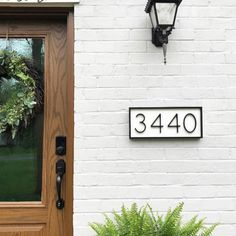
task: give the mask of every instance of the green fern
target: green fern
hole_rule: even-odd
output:
[[[122,206],[120,214],[114,211],[111,218],[105,215],[105,224],[93,223],[90,224],[91,228],[96,232],[97,236],[211,236],[217,225],[217,224],[210,227],[206,227],[203,219],[199,219],[195,215],[191,220],[186,223],[182,223],[182,213],[184,204],[180,203],[174,210],[169,209],[166,215],[162,216],[158,214],[155,216],[152,208],[148,205],[139,209],[138,210],[137,204],[134,203],[129,210],[123,206]]]

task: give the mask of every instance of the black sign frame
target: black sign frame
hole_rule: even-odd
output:
[[[181,106],[174,107],[170,106],[172,107],[129,107],[129,139],[134,140],[157,139],[194,139],[202,139],[203,137],[203,107],[197,106],[193,106],[179,107]],[[192,137],[188,136],[174,137],[132,137],[131,134],[131,111],[134,110],[138,110],[140,109],[144,110],[165,109],[181,109],[185,110],[190,109],[199,109],[200,113],[200,135],[198,136]]]

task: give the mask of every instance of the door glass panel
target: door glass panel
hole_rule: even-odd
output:
[[[38,38],[12,38],[7,40],[4,38],[0,38],[0,130],[0,201],[41,201],[42,183],[43,129],[44,112],[43,108],[44,94],[44,39]],[[6,57],[6,53],[11,58],[13,66],[9,69],[9,61],[1,59],[1,57]],[[23,67],[24,74],[21,73]],[[21,63],[24,65],[19,65]]]

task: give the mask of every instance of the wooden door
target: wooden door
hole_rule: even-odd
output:
[[[15,51],[30,61],[28,67],[32,67],[32,71],[36,74],[37,92],[41,104],[29,120],[25,127],[21,127],[14,138],[6,132],[0,135],[0,236],[72,236],[72,181],[73,159],[73,56],[73,37],[72,12],[65,10],[58,10],[51,13],[49,9],[33,10],[28,8],[19,10],[5,9],[0,13],[0,50],[5,49],[11,52]],[[66,165],[66,171],[62,179],[61,196],[64,200],[64,209],[58,209],[57,205],[59,184],[60,180],[56,171],[56,163],[62,159]],[[56,153],[56,140],[57,136],[66,137],[66,154]],[[0,77],[0,90],[2,78],[9,75]]]

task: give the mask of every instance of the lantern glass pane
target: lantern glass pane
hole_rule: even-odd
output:
[[[176,9],[177,11],[177,7],[176,3],[156,3],[156,8],[157,12],[158,20],[159,25],[166,25],[170,26],[174,24]]]
[[[152,25],[155,29],[157,26],[157,21],[154,7],[153,5],[150,12],[151,23],[152,21]]]

